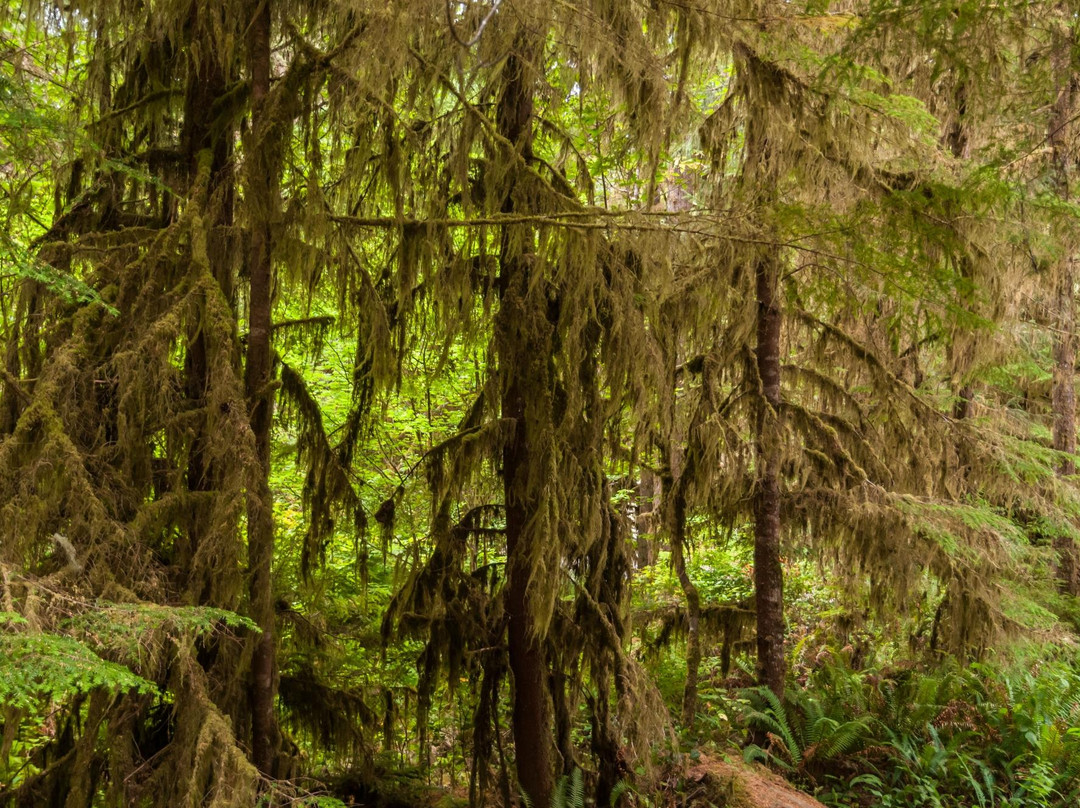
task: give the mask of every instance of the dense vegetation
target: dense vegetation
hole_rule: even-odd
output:
[[[736,806],[754,798],[720,775],[762,764],[830,806],[1072,806],[1080,799],[1080,484],[1076,437],[1077,275],[1080,235],[1080,15],[1058,0],[395,0],[9,0],[0,9],[0,803],[19,807],[329,805]]]

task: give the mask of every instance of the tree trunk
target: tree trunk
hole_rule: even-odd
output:
[[[261,632],[257,639],[252,660],[250,694],[252,717],[252,760],[262,774],[272,776],[277,744],[277,729],[274,710],[275,690],[275,656],[272,566],[274,547],[274,526],[270,485],[270,444],[273,403],[271,387],[271,363],[272,273],[270,221],[273,208],[274,181],[265,149],[271,123],[266,118],[266,99],[270,84],[270,43],[271,29],[270,0],[255,0],[254,17],[248,30],[252,101],[252,126],[246,199],[250,215],[251,236],[249,260],[249,327],[245,373],[245,389],[259,468],[252,469],[247,502],[247,517],[250,611]]]
[[[187,23],[190,41],[200,46],[189,51],[189,83],[186,91],[181,142],[187,164],[192,204],[203,205],[207,220],[206,226],[213,239],[215,229],[223,229],[233,223],[233,175],[231,167],[233,130],[231,126],[220,132],[214,130],[214,106],[227,93],[228,79],[219,55],[213,47],[209,23],[200,16],[200,4],[193,2]],[[214,438],[210,433],[209,417],[205,410],[210,384],[208,333],[199,320],[188,326],[189,339],[184,359],[185,391],[188,400],[198,413],[188,457],[186,480],[188,491],[208,494],[220,488],[221,471],[213,461],[208,450]],[[215,574],[196,564],[200,549],[212,529],[212,508],[207,497],[193,500],[186,529],[178,539],[175,561],[190,602],[235,609],[236,579],[223,583],[215,580]],[[222,244],[211,242],[208,252],[211,273],[231,306],[234,302],[232,268],[228,252]],[[194,199],[195,182],[208,151],[209,155],[209,184],[202,198]],[[221,570],[218,577],[233,578],[231,571]]]
[[[756,365],[761,387],[762,397],[758,409],[755,442],[756,487],[754,509],[755,546],[754,552],[758,665],[759,681],[783,699],[785,677],[783,596],[783,576],[780,558],[780,537],[781,533],[779,461],[780,443],[779,414],[781,400],[780,379],[780,354],[781,312],[777,301],[778,273],[773,256],[759,259],[756,269],[757,325]]]
[[[1054,313],[1055,323],[1053,349],[1053,379],[1052,400],[1053,420],[1052,437],[1054,449],[1072,455],[1076,453],[1076,405],[1075,382],[1076,348],[1076,326],[1075,281],[1071,257],[1065,257],[1060,264],[1056,281]],[[1055,537],[1054,546],[1058,554],[1058,573],[1060,590],[1072,596],[1080,595],[1080,549],[1073,538],[1067,535]],[[1058,469],[1059,476],[1070,476],[1076,473],[1076,463],[1070,457],[1062,460]]]
[[[959,79],[953,95],[953,117],[947,130],[945,140],[952,155],[961,161],[970,158],[970,141],[967,123],[967,112],[968,87],[966,79]],[[953,417],[958,420],[966,419],[971,416],[974,387],[969,383],[962,383],[956,393],[953,408]],[[966,253],[959,256],[959,270],[962,278],[974,285],[974,275],[970,258]],[[967,460],[961,447],[959,463],[962,472],[967,467]],[[955,339],[948,349],[953,352],[955,346]],[[961,360],[964,365],[970,364]]]
[[[699,592],[687,573],[685,554],[686,497],[681,484],[675,482],[670,493],[672,498],[670,527],[672,562],[686,601],[687,619],[686,675],[682,707],[682,725],[687,728],[692,726],[696,713],[699,672],[702,653],[700,639],[701,606]]]
[[[778,298],[780,275],[780,256],[775,246],[763,246],[753,258],[755,275],[756,332],[755,366],[759,393],[753,442],[755,475],[753,495],[754,534],[754,564],[758,666],[759,681],[783,699],[785,678],[783,592],[783,575],[780,557],[781,519],[780,471],[782,444],[780,415],[781,395],[781,363],[780,350],[782,315]],[[785,112],[776,108],[783,79],[773,67],[762,62],[751,50],[740,45],[736,49],[739,71],[745,73],[753,91],[746,132],[745,160],[741,182],[757,207],[767,211],[779,202],[779,162],[770,138],[770,122]]]
[[[1053,322],[1052,443],[1054,449],[1072,455],[1076,452],[1076,405],[1075,382],[1076,348],[1076,307],[1073,244],[1066,242],[1066,250],[1056,267],[1052,318]],[[1065,202],[1071,202],[1071,179],[1074,168],[1070,155],[1072,144],[1069,136],[1080,82],[1073,54],[1075,45],[1075,31],[1070,28],[1056,44],[1052,58],[1052,65],[1058,76],[1058,94],[1054,105],[1047,136],[1051,151],[1053,184],[1058,195]],[[1059,584],[1063,591],[1074,596],[1080,594],[1080,553],[1072,537],[1062,536],[1053,541],[1059,555]],[[1057,472],[1063,477],[1076,474],[1076,463],[1069,457],[1061,461]]]
[[[637,486],[637,510],[634,517],[635,565],[639,570],[655,564],[657,551],[655,536],[658,530],[659,516],[662,512],[661,498],[663,493],[660,476],[647,469],[642,469]]]
[[[1053,383],[1052,398],[1053,420],[1053,449],[1074,455],[1077,447],[1076,436],[1076,405],[1075,384],[1076,340],[1075,281],[1071,258],[1064,258],[1059,269],[1056,281],[1054,315],[1055,321],[1053,352]],[[1061,475],[1071,475],[1076,473],[1076,463],[1071,459],[1063,459],[1058,470]]]
[[[504,494],[506,498],[507,574],[508,652],[513,681],[512,725],[519,783],[535,807],[549,805],[553,786],[553,758],[551,746],[551,719],[547,702],[546,669],[541,638],[535,634],[531,600],[528,586],[530,577],[529,555],[524,539],[528,516],[517,490],[528,470],[527,447],[524,442],[524,429],[518,426],[503,453]],[[503,417],[513,418],[523,426],[524,418],[524,399],[518,386],[514,385],[503,397]]]
[[[512,726],[519,784],[535,808],[549,806],[554,785],[551,715],[548,703],[547,678],[543,641],[535,629],[534,605],[529,586],[531,576],[529,523],[535,509],[535,495],[530,489],[529,418],[539,417],[527,407],[528,396],[546,384],[529,369],[548,363],[551,349],[536,332],[536,313],[527,310],[531,276],[531,257],[524,248],[532,243],[532,230],[524,226],[513,234],[508,226],[502,233],[499,284],[500,307],[496,324],[498,358],[503,381],[502,416],[513,423],[513,430],[502,452],[502,476],[506,516],[507,571],[506,595],[509,663],[513,679]],[[534,51],[519,39],[504,68],[505,81],[498,107],[498,130],[528,162],[532,157],[533,78],[527,56]],[[516,212],[512,179],[501,206],[503,213]]]

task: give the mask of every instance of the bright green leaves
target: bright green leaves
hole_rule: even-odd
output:
[[[104,660],[84,644],[70,637],[48,634],[0,634],[0,658],[5,661],[0,667],[0,704],[23,709],[31,708],[41,702],[58,703],[99,688],[120,692],[135,690],[152,693],[154,685],[122,665]]]
[[[87,611],[65,621],[62,627],[111,657],[123,659],[134,667],[142,660],[159,651],[165,640],[183,644],[217,631],[232,630],[259,631],[250,619],[226,610],[206,607],[171,607],[152,604],[104,604],[103,608]]]
[[[0,704],[26,709],[41,702],[56,703],[101,688],[115,692],[155,692],[157,685],[135,671],[151,675],[145,668],[161,652],[167,640],[186,648],[195,638],[226,630],[258,630],[249,619],[222,609],[191,607],[171,607],[148,604],[124,604],[98,603],[97,607],[67,619],[58,627],[63,633],[26,631],[27,619],[15,613],[0,611],[0,625],[6,627],[0,638]]]

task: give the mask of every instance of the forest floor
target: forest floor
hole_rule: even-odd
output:
[[[825,808],[822,803],[799,791],[777,774],[761,766],[749,765],[739,761],[724,760],[703,755],[687,773],[686,780],[688,787],[693,784],[700,789],[700,793],[688,792],[685,796],[686,804],[721,805],[725,808]]]
[[[689,769],[671,781],[672,785],[646,804],[677,805],[693,808],[697,806],[712,806],[716,808],[826,808],[821,802],[798,790],[781,776],[763,766],[745,763],[739,759],[702,754]],[[346,780],[336,784],[335,792],[350,806],[365,806],[369,808],[457,808],[468,804],[467,790],[439,788],[411,778],[390,777],[380,781],[376,787]]]

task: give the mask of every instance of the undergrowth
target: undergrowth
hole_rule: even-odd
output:
[[[746,735],[744,759],[765,763],[813,793],[827,805],[946,808],[1008,806],[1012,808],[1046,808],[1077,805],[1080,800],[1080,669],[1064,660],[1025,669],[977,663],[965,668],[952,664],[931,670],[908,668],[856,671],[839,664],[829,664],[814,673],[803,690],[790,690],[783,701],[765,687],[739,691],[740,724]]]

